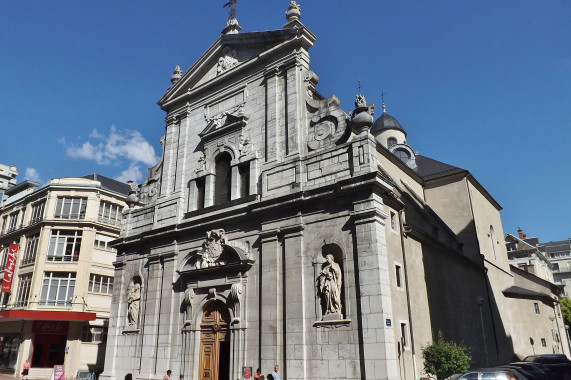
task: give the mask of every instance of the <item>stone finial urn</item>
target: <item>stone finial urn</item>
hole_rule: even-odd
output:
[[[289,5],[288,9],[286,12],[286,20],[289,22],[296,20],[299,20],[301,16],[301,7],[297,2],[292,0]]]
[[[178,65],[175,68],[170,80],[173,85],[181,79],[182,75],[182,71]]]
[[[354,129],[358,130],[362,133],[367,132],[370,127],[373,123],[373,112],[374,106],[372,103],[367,106],[365,97],[361,94],[357,94],[355,102],[355,110],[351,112],[351,124]]]
[[[140,200],[138,195],[139,189],[138,184],[133,181],[129,181],[127,182],[130,187],[129,193],[125,200],[129,208],[133,208],[139,201]]]

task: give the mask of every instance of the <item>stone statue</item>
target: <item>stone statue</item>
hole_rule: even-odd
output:
[[[128,296],[128,322],[129,326],[137,326],[138,317],[139,313],[139,307],[141,295],[141,285],[138,283],[134,283],[130,288]]]
[[[185,325],[190,324],[191,324],[192,314],[192,302],[195,296],[194,290],[191,288],[187,288],[184,293],[184,297],[183,302],[185,310]]]
[[[317,287],[318,293],[321,299],[323,310],[323,315],[333,314],[342,315],[341,295],[342,283],[342,275],[340,267],[334,260],[333,255],[329,254],[326,257],[326,261],[323,265],[322,269],[317,279]]]

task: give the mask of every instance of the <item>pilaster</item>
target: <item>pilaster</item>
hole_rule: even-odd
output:
[[[387,380],[398,379],[398,366],[396,354],[391,298],[385,229],[385,221],[388,215],[383,211],[383,203],[381,198],[378,194],[373,194],[367,199],[353,203],[354,209],[352,216],[354,227],[354,256],[357,263],[355,273],[357,288],[357,314],[362,333],[360,337],[361,349],[362,377],[369,379],[379,379]]]
[[[163,177],[163,182],[161,188],[161,196],[167,196],[171,194],[173,190],[176,176],[177,154],[179,143],[179,127],[176,116],[170,116],[166,118],[165,147],[163,169],[164,170]]]

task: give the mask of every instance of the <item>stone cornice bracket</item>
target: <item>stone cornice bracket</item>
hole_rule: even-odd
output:
[[[177,115],[168,115],[165,119],[165,120],[167,127],[169,126],[177,123],[178,117]]]

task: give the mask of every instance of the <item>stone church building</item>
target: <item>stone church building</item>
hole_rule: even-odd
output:
[[[402,125],[383,108],[375,113],[362,95],[357,95],[353,110],[343,111],[336,96],[323,96],[316,90],[318,75],[310,69],[309,51],[317,37],[300,21],[301,8],[292,0],[282,29],[243,33],[235,17],[229,20],[221,35],[184,74],[177,66],[171,79],[172,85],[158,102],[167,115],[162,157],[139,187],[133,184],[128,203],[144,202],[145,206],[125,211],[121,236],[116,242],[115,282],[103,379],[159,379],[171,368],[173,377],[206,380],[233,380],[243,378],[243,367],[261,368],[266,375],[278,364],[282,379],[417,379],[422,375],[421,346],[432,342],[433,333],[472,347],[473,367],[510,361],[516,351],[510,328],[509,298],[501,291],[514,285],[508,262],[498,204],[470,172],[414,153]],[[554,302],[544,312],[557,310]]]

